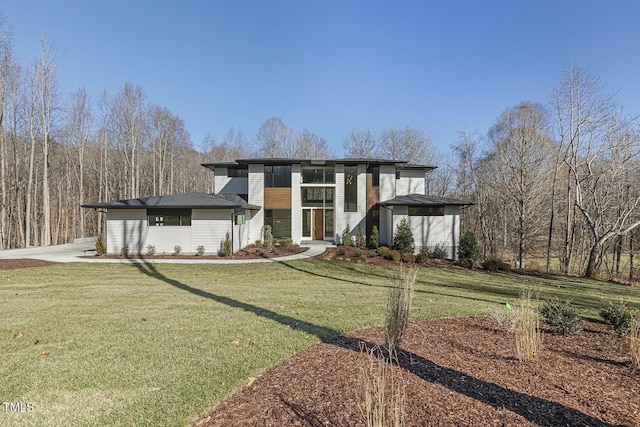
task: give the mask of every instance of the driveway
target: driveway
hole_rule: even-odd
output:
[[[232,264],[286,261],[309,258],[323,253],[327,247],[332,246],[331,242],[315,242],[305,243],[301,246],[306,246],[310,249],[302,253],[279,258],[239,260],[227,259],[156,259],[152,260],[146,259],[107,259],[98,257],[84,258],[79,258],[85,255],[95,255],[95,239],[80,239],[74,243],[45,247],[38,247],[23,249],[13,249],[0,251],[0,259],[35,259],[56,262],[90,262],[113,263],[165,263],[188,264]]]

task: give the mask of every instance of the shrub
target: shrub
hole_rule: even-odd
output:
[[[292,245],[293,244],[293,240],[291,239],[281,239],[283,240],[279,240],[277,244],[281,247],[284,248],[286,248]]]
[[[362,227],[358,226],[356,229],[355,238],[355,246],[362,248],[361,247],[366,247],[366,236],[364,231]]]
[[[386,258],[388,254],[391,250],[388,247],[382,246],[377,249],[378,254],[382,257],[385,258]]]
[[[354,251],[354,257],[358,258],[361,257],[362,253],[362,252],[359,248]]]
[[[200,256],[204,256],[205,252],[205,247],[202,245],[201,245],[197,247],[197,255]]]
[[[103,233],[99,233],[96,239],[95,246],[96,254],[102,256],[100,255],[105,255],[107,251],[106,241],[105,241]]]
[[[380,241],[379,231],[378,226],[374,225],[370,236],[369,239],[369,244],[368,246],[373,249],[377,249],[379,247]]]
[[[445,244],[436,244],[432,250],[431,255],[432,258],[441,259],[445,259],[449,257],[448,251],[444,245]]]
[[[344,247],[340,247],[339,249],[338,247],[337,254],[341,256],[345,255],[346,251]]]
[[[256,248],[258,248],[262,247],[263,243],[262,240],[256,240],[254,244]]]
[[[633,321],[635,312],[627,306],[626,302],[621,300],[618,304],[609,303],[608,307],[601,310],[600,315],[605,321],[613,326],[615,331],[620,335],[625,335],[630,333],[631,325]]]
[[[156,247],[153,245],[147,245],[146,248],[147,250],[146,255],[151,256],[155,255],[156,251]]]
[[[508,332],[515,332],[517,311],[513,309],[511,305],[507,303],[497,309],[491,310],[489,313],[489,317],[492,323],[500,330]]]
[[[580,317],[577,308],[568,300],[563,302],[556,298],[553,300],[548,300],[544,302],[540,310],[540,312],[546,323],[550,325],[555,331],[564,334],[572,334],[580,332],[583,328],[580,324]]]
[[[275,240],[273,235],[272,233],[272,229],[270,225],[264,225],[262,229],[263,245],[266,248],[271,251],[273,250],[275,244]]]
[[[401,257],[402,261],[406,263],[414,263],[416,258],[414,254],[406,252],[407,253],[403,253]]]
[[[392,260],[397,262],[401,260],[401,254],[399,251],[395,250],[390,250],[384,257],[387,259]]]
[[[417,274],[417,268],[405,269],[401,266],[399,272],[395,285],[391,287],[389,293],[386,320],[385,321],[385,333],[386,331],[385,344],[390,355],[394,357],[400,345],[406,329],[408,322]]]
[[[369,249],[368,256],[371,258],[378,256],[378,251],[374,249],[370,250]]]
[[[491,259],[493,260],[488,260],[482,263],[483,270],[484,269],[488,271],[500,271],[509,272],[511,268],[510,264],[509,264],[497,259]]]
[[[233,255],[233,246],[230,233],[231,232],[227,231],[225,237],[225,239],[223,243],[223,250],[224,256],[229,257]]]
[[[182,250],[181,246],[177,245],[175,246],[174,247],[174,251],[173,255],[180,255],[180,254]]]
[[[475,263],[474,262],[472,259],[468,258],[463,258],[458,260],[457,264],[465,268],[471,269],[473,268]]]
[[[403,217],[398,224],[395,231],[394,235],[392,248],[402,253],[408,252],[413,253],[415,248],[415,244],[413,234],[407,218]]]
[[[466,229],[460,238],[458,249],[457,251],[458,259],[462,260],[469,259],[474,263],[478,261],[479,257],[479,250],[476,238],[474,233],[470,229]]]
[[[351,246],[351,239],[349,225],[347,225],[347,226],[343,231],[341,237],[341,244],[344,246]]]
[[[129,247],[127,246],[123,246],[125,247],[122,247],[120,252],[121,256],[126,257],[128,257],[129,253]]]
[[[429,258],[428,254],[424,252],[420,252],[416,257],[416,259],[415,259],[418,264],[426,264]]]

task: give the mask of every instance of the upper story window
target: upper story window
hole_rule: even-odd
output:
[[[345,179],[344,186],[344,212],[357,212],[357,170],[357,166],[344,166],[344,175]]]
[[[230,178],[247,178],[248,176],[248,169],[228,169],[227,172],[227,176]]]
[[[266,165],[264,171],[264,187],[291,187],[291,165]]]
[[[302,168],[302,183],[309,184],[335,183],[335,168]]]
[[[369,172],[371,173],[372,177],[372,187],[379,187],[380,177],[380,167],[378,166],[373,166],[369,168]]]
[[[191,226],[191,209],[147,209],[148,226]]]

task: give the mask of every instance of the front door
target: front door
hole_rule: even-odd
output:
[[[324,213],[323,209],[314,209],[313,212],[313,237],[312,235],[313,240],[323,240],[324,236],[324,229],[323,225]]]

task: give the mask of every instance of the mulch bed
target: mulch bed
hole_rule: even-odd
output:
[[[396,382],[404,385],[406,426],[635,426],[640,425],[640,373],[631,367],[628,352],[628,337],[619,337],[606,325],[586,322],[584,331],[577,335],[563,336],[544,331],[544,348],[539,358],[531,363],[516,360],[512,334],[496,329],[488,318],[471,317],[433,320],[411,324],[403,341],[398,365],[392,365],[390,372]],[[365,424],[361,410],[363,391],[359,380],[360,370],[369,360],[359,349],[359,342],[382,344],[383,329],[379,327],[355,332],[326,343],[318,343],[302,351],[253,380],[196,423],[197,427],[229,426],[348,426]]]
[[[147,255],[130,255],[126,258],[135,259],[147,259],[151,260],[156,259],[203,259],[207,260],[228,259],[238,260],[249,259],[274,258],[287,256],[301,253],[307,251],[309,247],[302,247],[298,245],[291,245],[284,247],[276,246],[272,251],[262,247],[257,247],[254,245],[250,245],[237,252],[230,257],[208,254],[201,256],[182,253],[178,255],[165,254]],[[111,259],[125,259],[120,255],[103,255],[98,258]],[[92,256],[84,256],[80,258],[96,258],[97,254]]]
[[[5,270],[25,268],[34,267],[47,266],[56,264],[58,263],[53,262],[34,259],[0,259],[0,270]]]
[[[338,263],[361,263],[377,265],[392,266],[397,267],[399,262],[390,260],[377,256],[370,256],[370,248],[359,248],[351,246],[340,246],[338,247],[328,247],[325,252],[312,258],[322,261]],[[430,266],[447,267],[460,268],[451,261],[439,259],[431,258],[421,265],[426,267]],[[359,250],[360,255],[356,255]]]

